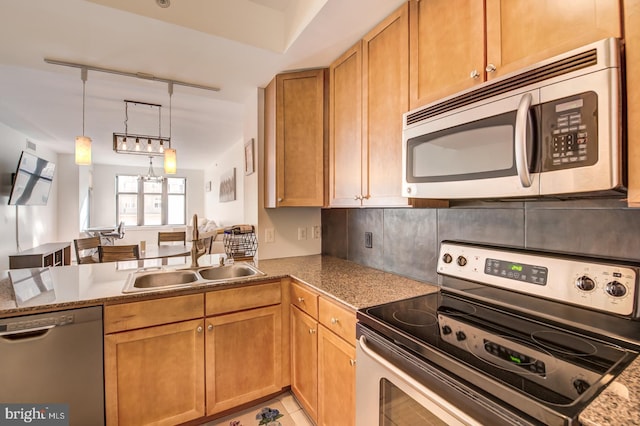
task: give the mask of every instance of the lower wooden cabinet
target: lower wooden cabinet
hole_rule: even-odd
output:
[[[314,293],[309,288],[294,282],[291,286],[291,319],[290,323],[291,355],[291,387],[294,394],[307,413],[317,425],[331,426],[335,425],[348,426],[355,424],[355,325],[356,321],[355,312],[334,301]]]
[[[346,426],[355,424],[355,368],[356,352],[355,347],[345,341],[321,325],[318,334],[318,425],[325,426],[342,425]]]
[[[318,336],[317,334],[318,324],[316,320],[298,308],[292,305],[291,308],[291,375],[291,387],[293,392],[308,415],[317,423],[317,409],[318,393],[317,389],[318,377],[317,373],[318,371]]]
[[[107,425],[173,425],[204,416],[205,369],[203,319],[187,321],[112,334],[104,336]]]
[[[174,425],[221,412],[278,392],[289,383],[284,382],[282,371],[283,355],[283,333],[280,280],[267,283],[189,295],[106,306],[104,311],[105,391],[107,425]]]
[[[206,385],[207,415],[214,414],[240,405],[281,390],[281,368],[282,364],[281,343],[282,330],[280,305],[206,318]]]

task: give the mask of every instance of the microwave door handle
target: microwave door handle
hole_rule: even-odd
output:
[[[529,116],[529,112],[532,101],[532,96],[530,93],[526,93],[520,100],[516,113],[514,142],[515,144],[515,160],[517,172],[523,187],[530,187],[532,183],[528,166],[527,149],[527,132]]]

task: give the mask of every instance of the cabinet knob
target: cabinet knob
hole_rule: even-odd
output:
[[[211,324],[210,323],[207,327],[208,331],[212,331],[213,329],[213,325]]]
[[[203,331],[203,327],[202,326],[198,326],[196,330],[199,334],[200,333]]]
[[[281,202],[285,199],[281,198],[278,198],[277,201],[279,202]]]
[[[339,321],[339,319],[337,318],[332,317],[330,321],[332,325],[333,324],[337,324]]]
[[[304,302],[304,298],[302,297],[298,297],[297,299],[299,303],[303,303]]]
[[[471,78],[476,79],[480,77],[480,76],[479,72],[475,69],[471,71],[470,76]]]
[[[488,73],[492,73],[496,71],[496,67],[495,65],[491,63],[486,66],[485,71]]]
[[[357,200],[362,200],[362,196],[360,195],[356,195],[354,198],[354,200],[359,201]]]
[[[356,360],[352,359],[350,359],[349,362],[351,367],[355,366],[356,362]]]
[[[316,330],[314,329],[309,329],[309,334],[315,334],[316,332]]]

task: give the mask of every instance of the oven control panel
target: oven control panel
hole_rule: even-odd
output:
[[[493,334],[487,330],[481,329],[462,320],[440,313],[438,317],[441,339],[448,343],[466,351],[492,365],[522,376],[560,394],[576,398],[586,390],[592,384],[599,380],[600,374],[578,365],[571,363],[552,355],[549,351],[541,347],[537,347],[529,342],[521,341],[514,337]]]
[[[575,256],[493,248],[454,242],[442,242],[437,270],[439,274],[535,296],[572,304],[587,308],[630,317],[637,317],[639,313],[635,311],[638,283],[638,268],[613,262],[588,260]]]

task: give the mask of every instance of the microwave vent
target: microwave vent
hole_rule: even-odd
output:
[[[414,112],[406,116],[406,124],[410,125],[452,110],[523,87],[592,66],[597,64],[597,49],[592,49],[536,68],[499,81],[449,99]]]

